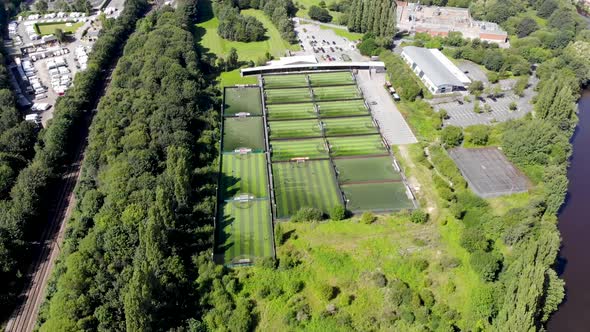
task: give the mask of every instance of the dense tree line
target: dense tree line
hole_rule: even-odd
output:
[[[393,40],[395,34],[396,16],[396,3],[392,0],[353,0],[349,6],[348,21],[348,27],[350,31],[365,33],[372,33],[375,37],[377,44],[386,48],[390,46]]]
[[[236,2],[240,9],[251,8],[263,10],[277,28],[279,31],[283,39],[291,43],[297,42],[297,38],[294,29],[294,24],[291,18],[296,14],[296,8],[292,0],[237,0]]]
[[[78,202],[63,249],[64,254],[52,283],[48,304],[43,308],[40,331],[51,331],[79,329],[118,331],[155,331],[218,329],[247,330],[252,322],[252,304],[245,299],[233,300],[239,285],[210,260],[209,252],[212,245],[212,225],[215,202],[215,182],[217,175],[218,106],[208,82],[201,73],[189,24],[185,24],[178,11],[165,9],[153,13],[141,21],[126,46],[124,56],[120,59],[108,92],[102,99],[91,129],[82,178],[77,191]]]
[[[213,6],[215,15],[219,19],[218,34],[223,38],[231,40],[244,42],[259,41],[264,39],[266,30],[261,22],[251,16],[241,15],[238,7],[234,7],[233,0],[222,0],[214,3]]]
[[[8,197],[0,202],[0,267],[1,265],[0,278],[7,283],[7,287],[3,287],[0,292],[2,313],[8,313],[20,288],[23,274],[30,259],[28,249],[31,242],[35,240],[39,229],[45,227],[47,195],[52,184],[61,177],[64,165],[71,155],[76,138],[77,126],[81,125],[85,110],[89,109],[98,96],[100,84],[106,77],[106,70],[133,29],[137,19],[146,8],[146,3],[142,0],[131,0],[125,2],[125,8],[120,17],[108,28],[103,30],[91,53],[87,70],[76,75],[73,86],[64,97],[59,98],[55,106],[53,118],[46,129],[42,131],[42,136],[35,147],[35,157],[18,175]]]

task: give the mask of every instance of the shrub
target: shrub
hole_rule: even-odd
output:
[[[488,72],[487,77],[490,83],[497,83],[499,81],[499,77],[498,73],[494,72]]]
[[[368,212],[368,211],[363,213],[360,219],[360,222],[364,224],[371,224],[376,221],[377,218],[376,217],[372,212]]]
[[[516,102],[511,102],[509,105],[509,109],[512,111],[516,111],[518,107]]]
[[[330,212],[330,219],[336,221],[345,219],[347,215],[347,212],[344,206],[342,205],[335,205]]]
[[[463,133],[461,128],[456,126],[446,126],[441,132],[441,138],[444,145],[450,148],[458,146],[462,143],[463,137]]]
[[[481,251],[488,251],[490,248],[488,239],[483,235],[480,229],[473,227],[471,228],[467,228],[463,231],[460,240],[460,245],[470,252]]]
[[[387,284],[387,279],[385,275],[383,273],[379,272],[376,272],[371,275],[371,279],[375,286],[381,288],[385,287]]]
[[[418,209],[411,212],[410,217],[411,222],[421,224],[425,223],[428,219],[429,217],[428,213],[427,213],[420,209]]]
[[[281,225],[280,223],[276,223],[275,228],[275,245],[281,245],[283,244],[285,239],[285,235]]]
[[[324,217],[323,212],[316,208],[308,207],[303,207],[297,211],[295,215],[292,216],[291,221],[294,222],[317,221],[320,221],[324,219]]]
[[[470,259],[470,263],[474,271],[475,271],[481,276],[484,281],[493,281],[496,277],[498,271],[500,267],[500,258],[497,254],[483,251],[476,251],[471,255]]]
[[[333,299],[337,295],[336,288],[328,284],[319,282],[316,286],[316,290],[320,298],[328,301]]]
[[[467,131],[468,131],[470,135],[469,138],[469,142],[476,145],[485,145],[487,144],[489,139],[490,129],[488,126],[482,125],[476,125],[469,127]]]
[[[326,9],[318,7],[319,6],[311,6],[308,12],[309,17],[314,20],[316,20],[322,22],[328,22],[332,21],[332,17]]]
[[[428,261],[426,259],[420,258],[416,258],[418,259],[414,259],[412,262],[413,267],[417,269],[417,270],[421,272],[427,269],[429,265]]]

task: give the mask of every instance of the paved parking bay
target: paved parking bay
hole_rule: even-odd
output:
[[[298,37],[301,41],[302,50],[294,53],[297,55],[314,55],[319,62],[329,62],[326,56],[330,56],[335,61],[365,61],[369,59],[362,56],[356,48],[354,42],[350,41],[346,38],[338,36],[335,32],[329,29],[322,29],[318,24],[309,24],[302,21],[300,24],[298,18],[295,22],[295,29]],[[317,43],[312,46],[315,41]],[[315,47],[316,52],[313,51]]]
[[[369,71],[365,70],[360,70],[357,75],[357,82],[363,93],[365,99],[370,106],[373,116],[377,121],[381,129],[382,135],[390,145],[412,144],[417,142],[416,138],[409,126],[397,108],[392,98],[384,87],[386,77],[386,73],[373,73],[369,77]]]

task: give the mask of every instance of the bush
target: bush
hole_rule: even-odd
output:
[[[466,131],[470,132],[469,133],[469,141],[473,144],[482,146],[487,144],[489,139],[490,129],[488,126],[482,125],[477,125],[469,127]]]
[[[498,73],[494,72],[488,72],[487,75],[487,77],[490,83],[497,83],[499,81],[499,77]]]
[[[316,290],[320,298],[328,301],[333,299],[337,295],[336,288],[328,284],[322,283],[321,282],[316,285]]]
[[[421,272],[427,269],[429,265],[429,264],[427,260],[422,258],[417,258],[419,259],[414,259],[412,262],[413,267],[419,271]]]
[[[372,212],[368,212],[368,211],[363,213],[360,219],[360,222],[364,224],[371,224],[376,221],[377,218],[376,217]]]
[[[484,236],[479,228],[474,227],[468,228],[463,231],[461,236],[460,241],[461,246],[467,250],[472,253],[478,251],[486,251],[486,252],[490,249],[490,245],[488,239]]]
[[[292,216],[291,221],[294,222],[317,221],[320,221],[324,219],[324,217],[323,212],[316,208],[308,207],[303,207],[297,211],[295,215]]]
[[[376,272],[371,275],[371,279],[375,286],[381,288],[385,287],[387,284],[387,279],[385,275],[383,273],[379,272]]]
[[[347,215],[347,212],[344,206],[342,205],[335,205],[330,212],[330,219],[336,221],[345,219]]]
[[[509,105],[509,109],[512,111],[516,111],[518,107],[516,102],[511,102]]]
[[[411,222],[421,224],[425,223],[427,220],[428,222],[429,214],[420,209],[418,209],[411,212],[410,218]]]
[[[443,143],[446,147],[451,148],[461,145],[461,144],[463,140],[463,133],[461,128],[456,126],[446,126],[441,132],[441,138]]]
[[[314,20],[316,20],[322,22],[328,22],[332,21],[332,17],[329,13],[329,11],[323,8],[321,8],[317,6],[311,6],[308,12],[309,17]]]
[[[480,275],[484,281],[493,281],[496,277],[497,273],[500,268],[500,257],[496,254],[483,251],[476,251],[471,255],[470,259],[470,263],[474,271]]]
[[[374,38],[367,38],[369,39],[364,39],[359,43],[357,47],[359,51],[362,55],[369,56],[376,55],[378,50],[380,49]]]

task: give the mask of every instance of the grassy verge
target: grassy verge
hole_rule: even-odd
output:
[[[362,39],[363,34],[359,33],[351,32],[345,29],[340,29],[321,25],[320,28],[324,30],[332,30],[336,35],[347,39],[350,41],[356,41]]]

